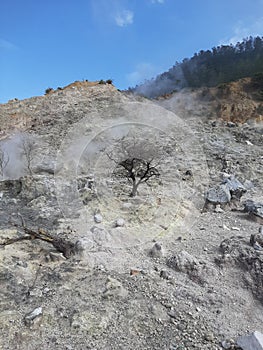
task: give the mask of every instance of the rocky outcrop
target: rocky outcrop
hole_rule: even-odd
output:
[[[263,296],[262,292],[263,288],[263,259],[262,250],[263,250],[261,233],[258,235],[253,235],[250,239],[251,247],[249,244],[242,236],[233,236],[227,239],[223,240],[220,246],[221,255],[215,260],[220,266],[235,265],[243,269],[243,271],[248,272],[251,276],[253,280],[249,282],[249,287],[255,296],[263,303]],[[246,280],[248,284],[248,279],[246,279]]]
[[[236,178],[232,175],[230,175],[223,180],[220,185],[217,185],[209,189],[206,194],[206,203],[205,207],[208,207],[209,203],[213,204],[214,205],[220,205],[224,206],[231,203],[233,204],[237,204],[240,200],[244,193],[246,193],[246,189],[242,183]]]

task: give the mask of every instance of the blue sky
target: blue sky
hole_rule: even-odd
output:
[[[192,56],[195,52],[225,43],[236,42],[247,36],[263,35],[263,0],[65,0],[2,0],[0,6],[0,103],[16,97],[20,99],[43,94],[46,88],[64,86],[76,80],[87,79],[91,81],[111,78],[117,88],[122,89],[132,86],[168,69],[183,58]]]

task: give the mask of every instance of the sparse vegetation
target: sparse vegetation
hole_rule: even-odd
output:
[[[49,87],[49,88],[46,89],[45,92],[46,95],[54,91],[54,89]]]
[[[111,79],[107,79],[106,81],[102,79],[99,81],[99,84],[113,84],[113,80]]]
[[[27,171],[31,176],[32,174],[32,167],[33,159],[34,159],[37,148],[36,146],[36,142],[31,135],[24,135],[21,140],[21,144],[20,146],[21,150],[21,154],[25,161],[25,167]]]

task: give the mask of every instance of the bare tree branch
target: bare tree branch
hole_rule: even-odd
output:
[[[4,175],[4,171],[8,164],[10,159],[8,153],[6,152],[1,148],[0,149],[0,175],[2,176]]]
[[[115,178],[126,179],[130,183],[132,188],[131,191],[130,196],[133,197],[137,195],[138,187],[143,183],[147,183],[150,179],[160,177],[160,172],[154,164],[155,157],[160,157],[162,150],[158,149],[150,142],[148,142],[141,138],[131,137],[124,137],[118,141],[117,152],[115,148],[115,153],[106,153],[109,159],[113,161],[117,165],[115,169],[113,174]]]
[[[32,163],[34,159],[36,148],[36,141],[29,135],[25,135],[22,137],[21,144],[21,152],[25,159],[26,165],[25,164],[26,169],[31,176],[32,174]]]

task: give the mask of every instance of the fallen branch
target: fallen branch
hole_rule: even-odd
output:
[[[21,216],[22,224],[22,228],[24,231],[26,235],[20,236],[21,237],[12,238],[8,239],[1,243],[0,242],[0,246],[4,246],[12,244],[20,241],[27,240],[39,239],[48,243],[52,244],[55,249],[63,254],[65,258],[69,258],[77,252],[77,248],[75,244],[70,241],[66,240],[62,238],[58,238],[54,237],[47,233],[42,229],[40,229],[37,231],[27,228],[24,223],[23,219]],[[20,226],[16,224],[15,226]]]

